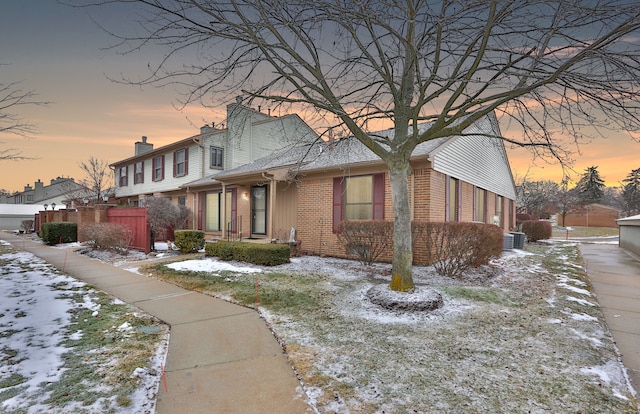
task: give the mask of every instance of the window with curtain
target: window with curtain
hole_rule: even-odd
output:
[[[459,189],[460,184],[459,180],[451,177],[449,177],[446,190],[447,204],[446,220],[451,222],[455,222],[459,221]]]
[[[486,190],[476,187],[475,191],[474,214],[474,220],[478,222],[486,222],[486,215],[487,211],[486,206]]]
[[[345,198],[344,202],[345,210],[345,220],[371,220],[373,217],[373,185],[372,176],[361,176],[359,177],[349,177],[345,178]]]

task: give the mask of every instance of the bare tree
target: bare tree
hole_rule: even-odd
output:
[[[47,103],[35,99],[35,92],[22,90],[18,82],[13,82],[5,83],[0,80],[0,136],[7,135],[17,135],[26,138],[30,137],[37,132],[33,124],[26,122],[13,111],[24,105],[43,105]],[[23,155],[20,151],[14,148],[0,150],[0,161],[12,160],[16,161],[21,160],[34,159]]]
[[[168,231],[182,228],[186,226],[186,222],[191,213],[189,209],[184,206],[180,206],[172,203],[170,198],[158,197],[148,197],[143,200],[143,204],[147,209],[147,216],[151,232],[151,250],[155,250],[154,245],[156,240],[166,240]]]
[[[81,169],[86,175],[81,181],[81,184],[86,188],[88,192],[87,196],[95,202],[93,203],[100,203],[103,194],[114,186],[109,184],[109,179],[112,179],[112,175],[110,172],[108,161],[97,159],[91,156],[87,162],[79,162],[78,164]]]
[[[155,44],[167,48],[162,60],[152,63],[149,75],[136,83],[184,87],[183,104],[200,101],[206,104],[240,91],[254,99],[302,108],[319,115],[313,124],[323,133],[338,127],[351,134],[381,158],[388,165],[394,212],[393,278],[401,278],[402,290],[413,290],[409,188],[410,156],[419,143],[437,138],[464,134],[465,127],[495,112],[503,126],[517,127],[520,135],[504,140],[565,161],[569,150],[562,136],[577,143],[589,125],[638,132],[640,124],[637,95],[640,84],[640,44],[636,41],[640,24],[640,11],[635,0],[341,0],[146,0],[120,2],[133,4],[143,23],[129,34],[117,33],[126,52]],[[388,137],[368,134],[383,123],[393,126],[394,133]],[[106,6],[119,0],[87,0]],[[428,120],[429,124],[419,129],[418,124]]]

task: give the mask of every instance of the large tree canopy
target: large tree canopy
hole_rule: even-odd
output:
[[[521,131],[507,141],[565,160],[569,157],[561,137],[580,141],[588,125],[639,133],[638,96],[640,89],[640,10],[636,0],[188,0],[95,0],[97,4],[132,3],[143,21],[129,33],[115,32],[127,52],[154,44],[165,48],[164,58],[150,65],[151,72],[136,84],[174,85],[183,90],[184,103],[198,101],[211,106],[227,101],[230,94],[242,93],[251,98],[307,110],[305,116],[321,133],[338,127],[357,138],[387,163],[391,183],[395,224],[393,274],[403,278],[402,286],[412,289],[411,268],[410,211],[407,182],[410,172],[409,157],[418,143],[443,136],[458,135],[474,121],[495,112],[503,125]],[[396,132],[387,138],[367,135],[385,124],[392,125]],[[430,127],[417,130],[416,124],[430,120]]]

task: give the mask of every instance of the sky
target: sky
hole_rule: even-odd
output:
[[[0,133],[0,150],[15,149],[30,160],[0,162],[0,190],[19,191],[39,180],[47,184],[57,177],[70,177],[79,180],[86,176],[78,165],[92,157],[112,163],[134,155],[134,143],[145,136],[156,148],[196,134],[204,123],[223,122],[227,104],[234,101],[235,95],[211,110],[195,105],[179,109],[177,92],[169,88],[139,87],[115,82],[110,79],[135,78],[144,75],[148,63],[156,61],[158,50],[121,55],[109,48],[117,41],[97,25],[96,20],[111,28],[133,21],[116,12],[97,9],[79,9],[63,5],[54,0],[1,0],[0,9],[0,83],[18,82],[21,90],[35,92],[37,100],[49,104],[14,107],[10,111],[37,128],[37,132],[29,139]],[[580,148],[581,153],[575,157],[573,179],[577,180],[587,167],[596,166],[608,186],[618,185],[633,169],[640,168],[640,145],[621,133],[604,131],[603,136]],[[562,169],[557,163],[534,160],[527,151],[507,149],[515,178],[526,176],[530,180],[549,179],[559,182],[562,178]]]

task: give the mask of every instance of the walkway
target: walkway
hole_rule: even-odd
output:
[[[622,356],[622,360],[628,371],[629,377],[639,397],[640,395],[640,261],[616,245],[606,244],[586,244],[582,243],[580,249],[588,275],[610,331]]]
[[[70,254],[69,250],[52,248],[35,241],[9,233],[0,232],[0,238],[9,242],[15,247],[32,253],[70,275],[137,307],[171,325],[169,348],[165,368],[168,393],[162,385],[158,392],[156,413],[160,414],[189,413],[278,413],[289,414],[312,413],[301,386],[277,341],[255,311],[202,294],[180,288],[171,284],[126,271],[77,254]]]

